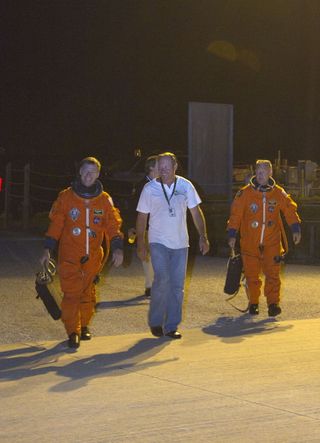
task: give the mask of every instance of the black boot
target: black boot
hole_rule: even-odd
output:
[[[144,295],[149,298],[151,297],[151,288],[146,288],[145,290],[145,294]]]
[[[166,336],[171,338],[174,339],[180,339],[182,338],[182,334],[179,331],[175,330],[174,331],[170,331],[165,334]]]
[[[278,305],[280,304],[273,303],[269,305],[268,310],[268,314],[270,317],[274,317],[280,314],[281,312],[282,311],[280,306]]]
[[[161,326],[152,326],[154,327],[150,327],[151,333],[156,337],[161,337],[165,334],[163,334],[163,330]]]
[[[86,326],[82,327],[81,328],[81,340],[90,340],[92,336],[90,331],[88,327]]]
[[[80,338],[78,334],[74,333],[73,333],[69,335],[68,346],[71,348],[75,348],[73,349],[79,348],[80,344]]]
[[[252,315],[258,315],[259,313],[259,305],[257,304],[250,304],[249,309],[249,314]]]

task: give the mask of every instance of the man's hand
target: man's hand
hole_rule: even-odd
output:
[[[44,267],[48,267],[49,262],[50,258],[50,253],[49,249],[44,249],[44,251],[42,255],[39,260],[42,266]]]
[[[234,249],[235,247],[236,242],[236,238],[234,237],[230,237],[228,240],[228,244],[231,249]]]
[[[204,255],[208,252],[210,248],[210,244],[206,236],[202,235],[201,235],[199,239],[199,246],[200,252]]]
[[[206,224],[204,216],[202,211],[199,205],[189,209],[192,216],[194,224],[200,236],[199,241],[199,247],[202,254],[203,255],[204,255],[209,251],[210,247],[210,246],[206,233]]]
[[[121,249],[115,249],[113,253],[112,254],[112,262],[115,267],[120,267],[118,266],[122,265],[124,256],[123,255],[123,250]]]
[[[295,245],[299,244],[301,240],[301,232],[294,232],[293,235],[293,241]]]

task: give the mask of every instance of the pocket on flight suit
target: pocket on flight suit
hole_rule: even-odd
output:
[[[61,262],[59,266],[59,272],[61,288],[64,293],[71,292],[81,292],[83,288],[83,272],[80,267],[80,266],[74,263],[68,262]]]

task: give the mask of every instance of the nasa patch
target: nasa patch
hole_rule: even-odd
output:
[[[79,218],[80,212],[81,211],[77,208],[73,208],[69,211],[69,215],[72,220],[75,221]]]
[[[252,203],[250,206],[250,208],[251,212],[256,213],[258,210],[258,205],[256,203]]]

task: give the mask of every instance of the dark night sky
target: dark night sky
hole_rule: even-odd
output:
[[[320,33],[319,0],[186,0],[20,0],[2,1],[1,12],[2,45],[1,118],[0,145],[6,148],[7,158],[48,158],[53,151],[63,162],[91,154],[108,159],[127,158],[131,161],[133,148],[140,145],[145,152],[167,149],[187,151],[187,110],[189,101],[233,103],[235,107],[235,161],[248,163],[258,157],[275,158],[278,148],[291,162],[301,157],[319,161],[319,89],[317,82]],[[242,57],[232,62],[207,50],[211,42],[222,40],[232,43]]]

